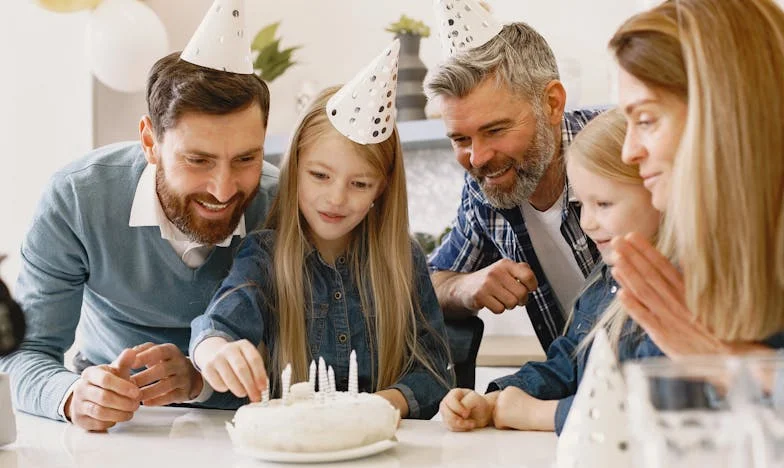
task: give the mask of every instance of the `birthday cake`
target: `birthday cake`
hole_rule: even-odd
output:
[[[349,375],[349,387],[347,392],[335,391],[334,372],[320,358],[318,375],[319,391],[315,391],[315,363],[311,364],[309,381],[290,385],[290,366],[282,374],[282,398],[271,400],[264,398],[262,402],[243,406],[237,410],[232,423],[227,423],[227,429],[236,448],[244,449],[298,453],[331,452],[361,447],[393,438],[399,422],[399,412],[385,399],[376,395],[357,392],[356,361],[353,352]]]

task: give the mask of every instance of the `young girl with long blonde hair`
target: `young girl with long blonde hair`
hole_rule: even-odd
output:
[[[566,158],[569,183],[581,205],[580,223],[583,230],[596,243],[604,262],[595,268],[574,306],[566,333],[554,341],[547,351],[547,361],[527,363],[515,374],[498,379],[491,383],[485,396],[463,389],[452,390],[441,404],[442,417],[449,428],[458,431],[470,430],[492,424],[499,428],[511,428],[521,430],[553,430],[560,433],[587,363],[589,334],[601,321],[603,327],[625,329],[620,339],[619,357],[620,361],[661,354],[646,335],[634,332],[624,316],[613,314],[604,318],[603,313],[614,300],[617,287],[609,271],[613,255],[610,240],[634,230],[652,239],[656,236],[660,219],[659,213],[651,204],[650,194],[643,185],[637,169],[622,163],[621,154],[627,123],[619,110],[610,110],[594,118],[578,135],[569,147]]]
[[[330,99],[353,99],[334,87],[321,93],[310,105],[295,132],[281,169],[279,193],[265,230],[250,235],[238,253],[233,267],[205,314],[192,323],[191,353],[207,381],[216,391],[226,391],[258,401],[269,377],[273,394],[281,394],[277,377],[288,363],[292,366],[292,382],[308,380],[308,362],[321,356],[334,370],[337,389],[347,388],[350,351],[357,350],[360,391],[376,392],[400,410],[403,417],[428,419],[436,413],[439,402],[453,384],[442,316],[429,276],[424,255],[409,237],[407,200],[402,151],[393,117],[394,90],[381,91],[383,102],[370,119],[352,119],[348,128],[362,128],[366,122],[374,126],[363,133],[383,141],[362,145],[342,132],[330,117],[341,118],[337,109],[330,109]],[[266,366],[257,347],[261,345],[269,353]],[[355,96],[357,112],[366,101]]]

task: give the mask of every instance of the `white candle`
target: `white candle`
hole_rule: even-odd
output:
[[[329,366],[328,371],[329,391],[329,395],[332,399],[336,398],[336,391],[335,378],[334,371],[332,366]]]
[[[315,394],[316,374],[316,364],[315,360],[312,360],[310,364],[309,371],[309,380],[308,380],[311,392],[311,394]]]
[[[269,402],[269,389],[265,389],[262,393],[262,400],[261,402],[263,406],[268,406]]]
[[[350,357],[348,391],[350,395],[354,396],[358,395],[358,383],[357,366],[357,362],[356,351],[352,350]]]
[[[282,383],[282,399],[284,404],[288,403],[289,397],[289,390],[291,378],[292,369],[289,363],[285,368],[282,373],[281,379]]]
[[[324,402],[326,395],[327,395],[329,386],[327,374],[327,367],[323,358],[324,357],[319,357],[318,372],[319,401]]]

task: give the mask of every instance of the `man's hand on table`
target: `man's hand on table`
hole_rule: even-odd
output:
[[[104,431],[113,426],[118,422],[129,421],[139,407],[141,399],[141,391],[135,384],[130,381],[130,373],[138,354],[132,349],[125,349],[112,364],[88,367],[82,373],[64,407],[64,415],[76,425],[90,431]]]
[[[130,377],[130,381],[140,389],[141,393],[140,399],[145,406],[162,406],[174,403],[181,403],[192,399],[199,395],[203,386],[202,378],[189,359],[180,351],[178,347],[170,343],[159,344],[145,343],[132,348],[137,353],[133,365],[134,369],[146,367],[144,370]]]

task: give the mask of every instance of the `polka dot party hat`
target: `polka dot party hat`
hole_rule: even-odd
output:
[[[341,88],[327,103],[327,114],[334,127],[343,135],[360,144],[374,144],[382,142],[389,138],[393,131],[397,112],[395,102],[397,87],[399,51],[400,47],[399,41],[397,39],[348,83]]]
[[[434,0],[434,5],[438,22],[439,37],[444,55],[448,57],[455,55],[461,52],[482,46],[491,40],[501,31],[503,26],[483,7],[475,0]]]
[[[559,439],[556,454],[556,468],[625,468],[633,465],[629,444],[629,433],[626,409],[627,391],[615,353],[611,346],[606,332],[602,329],[596,335],[590,349],[587,365]]]
[[[188,44],[181,55],[182,60],[201,66],[222,71],[241,74],[250,74],[254,73],[250,44],[250,38],[245,29],[245,18],[246,12],[244,0],[215,0]]]

